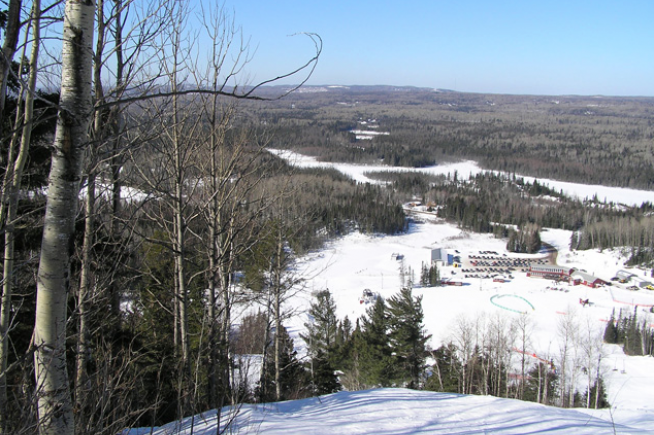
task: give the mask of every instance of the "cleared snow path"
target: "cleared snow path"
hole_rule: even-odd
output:
[[[334,168],[347,175],[356,181],[361,182],[378,183],[365,175],[369,172],[418,172],[436,175],[452,175],[457,172],[459,179],[466,179],[470,176],[483,172],[504,173],[500,171],[491,171],[483,169],[474,161],[457,162],[422,168],[379,166],[372,165],[368,166],[344,163],[318,162],[314,157],[306,156],[287,150],[281,150],[269,149],[270,152],[286,160],[291,164],[300,167],[313,167]],[[582,199],[597,197],[598,200],[636,206],[640,206],[645,200],[654,203],[654,191],[649,191],[597,185],[591,185],[538,178],[539,183],[570,196]],[[537,178],[527,176],[516,175],[531,183]]]

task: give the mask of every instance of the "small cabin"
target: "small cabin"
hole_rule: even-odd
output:
[[[575,285],[584,285],[592,288],[596,288],[601,286],[605,284],[603,280],[591,274],[584,272],[578,271],[574,271],[570,277],[571,283]]]

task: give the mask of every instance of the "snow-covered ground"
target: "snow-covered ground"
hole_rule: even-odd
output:
[[[531,403],[485,396],[468,396],[401,389],[379,389],[357,392],[343,392],[321,397],[295,401],[260,405],[246,405],[239,409],[235,423],[228,434],[303,435],[415,435],[440,434],[478,435],[491,434],[498,435],[545,434],[580,435],[647,434],[652,432],[646,428],[640,429],[605,420],[574,410],[553,408]],[[173,423],[151,432],[147,429],[133,430],[129,435],[152,435],[184,434],[206,435],[220,433],[216,431],[215,411],[178,423]]]
[[[565,434],[628,434],[651,433],[654,426],[654,357],[626,357],[618,346],[606,344],[603,371],[612,408],[608,410],[566,410],[506,399],[391,389],[339,393],[325,397],[282,403],[243,406],[239,411],[233,433],[301,435],[306,434],[482,434],[560,433]],[[440,247],[459,251],[462,256],[488,250],[506,253],[505,242],[489,235],[463,233],[453,225],[435,221],[412,224],[407,234],[393,236],[370,236],[354,233],[332,242],[325,249],[303,258],[298,271],[308,276],[304,291],[298,293],[289,305],[300,313],[289,322],[289,330],[301,352],[304,345],[299,335],[308,319],[305,311],[312,300],[312,292],[328,288],[336,301],[339,317],[348,316],[352,321],[365,313],[366,305],[358,302],[364,288],[386,297],[395,294],[401,288],[400,264],[419,272],[422,262],[429,262],[432,248]],[[558,351],[557,325],[562,313],[572,313],[580,325],[590,324],[602,331],[614,308],[634,309],[631,304],[654,305],[654,293],[643,290],[633,292],[616,286],[596,289],[582,286],[557,285],[565,291],[549,290],[553,282],[528,277],[523,273],[516,273],[509,283],[494,283],[489,279],[464,279],[465,286],[455,287],[414,288],[414,295],[422,295],[426,331],[433,336],[429,344],[434,348],[450,339],[454,323],[462,316],[472,320],[482,314],[511,318],[521,315],[491,304],[492,295],[520,295],[536,308],[527,310],[532,324],[531,351],[544,359],[555,357]],[[570,231],[548,230],[542,233],[543,240],[559,249],[559,264],[583,268],[608,280],[624,265],[618,251],[569,251],[568,246]],[[208,413],[193,422],[195,434],[215,433],[215,414]],[[155,434],[175,433],[173,425],[160,428]],[[593,305],[584,308],[579,305],[579,298],[589,299]],[[187,428],[178,433],[190,433],[191,420],[181,422]],[[396,260],[393,254],[404,255],[403,261]],[[134,430],[131,435],[150,432]],[[451,273],[453,268],[444,268],[443,273]],[[642,311],[641,319],[649,314]],[[532,256],[544,257],[544,253]]]
[[[509,307],[529,312],[532,332],[530,343],[532,352],[545,359],[556,359],[559,349],[557,330],[559,319],[567,314],[572,315],[581,326],[602,332],[613,309],[624,308],[631,311],[635,305],[646,306],[654,304],[654,293],[647,290],[629,291],[620,286],[597,288],[555,284],[548,280],[528,278],[525,273],[517,272],[509,283],[495,283],[490,279],[463,279],[465,285],[428,288],[414,287],[414,295],[422,295],[426,329],[432,336],[430,345],[435,348],[451,339],[453,327],[462,317],[472,321],[484,315],[520,316],[491,303],[493,295],[517,295],[529,302],[535,309],[523,304],[518,297],[511,302],[502,301],[500,305],[519,304]],[[506,253],[504,240],[494,239],[492,235],[463,233],[453,225],[440,222],[426,223],[412,224],[408,233],[395,236],[367,236],[355,233],[334,242],[324,250],[306,259],[303,265],[307,274],[314,277],[307,282],[307,291],[299,295],[295,303],[297,307],[307,307],[311,300],[311,292],[328,288],[334,297],[340,318],[347,316],[353,321],[365,313],[366,305],[358,303],[362,290],[369,289],[387,298],[395,294],[401,288],[400,263],[404,262],[404,268],[414,270],[418,280],[421,264],[429,262],[431,249],[440,247],[459,251],[462,256],[492,250],[510,257],[515,254]],[[618,346],[605,346],[604,374],[607,378],[610,401],[616,409],[639,409],[654,413],[654,358],[626,357]],[[542,240],[558,248],[558,264],[584,269],[607,281],[625,266],[618,251],[569,251],[570,231],[550,229],[541,233]],[[290,330],[296,335],[308,320],[305,314],[294,318]],[[460,270],[445,266],[441,271],[442,275],[447,275]],[[645,308],[639,308],[639,318],[643,319],[650,315]],[[589,299],[592,305],[582,308],[578,299]],[[394,253],[404,255],[402,262],[392,258]],[[534,258],[547,256],[543,254],[533,254]],[[295,344],[302,346],[302,341],[298,338]],[[634,387],[639,394],[629,393]],[[652,375],[646,376],[648,370]]]
[[[360,182],[377,182],[364,175],[369,172],[387,171],[392,172],[396,171],[419,172],[436,175],[453,175],[456,171],[459,179],[466,179],[470,176],[485,171],[473,160],[421,168],[396,167],[368,165],[364,166],[360,165],[345,163],[319,162],[313,157],[303,155],[287,150],[268,150],[273,153],[300,167],[315,167],[334,168]],[[654,202],[654,191],[650,191],[574,183],[541,178],[537,178],[540,183],[557,191],[563,191],[564,194],[581,199],[592,198],[596,195],[598,200],[613,202],[617,204],[634,205],[640,206],[645,201]],[[527,181],[532,183],[536,178],[518,175]],[[491,172],[501,173],[499,170]]]
[[[234,426],[227,432],[241,434],[327,435],[342,434],[514,434],[537,433],[582,434],[637,434],[654,433],[654,357],[626,357],[618,345],[604,345],[602,367],[611,410],[562,409],[513,400],[482,396],[468,396],[401,389],[384,389],[344,393],[290,402],[256,405],[245,405],[238,410]],[[571,317],[578,323],[579,329],[601,333],[613,310],[638,308],[639,320],[650,316],[645,307],[654,305],[654,293],[646,290],[630,291],[618,285],[600,288],[556,284],[547,280],[528,278],[525,273],[515,272],[509,283],[495,283],[490,279],[465,279],[462,287],[414,288],[414,295],[422,296],[425,329],[432,336],[429,344],[433,349],[450,340],[456,322],[499,316],[508,320],[522,315],[504,308],[527,312],[532,331],[527,350],[542,359],[555,359],[559,350],[558,324],[563,317]],[[412,223],[407,233],[394,236],[372,236],[353,233],[330,243],[323,249],[308,255],[299,262],[297,272],[306,277],[303,288],[285,307],[299,313],[286,324],[300,352],[304,351],[304,343],[299,337],[309,319],[306,313],[314,292],[329,288],[335,300],[339,319],[347,316],[353,321],[364,314],[367,306],[359,301],[364,288],[386,297],[396,294],[402,286],[400,269],[413,270],[418,281],[422,264],[430,261],[432,248],[445,248],[464,257],[484,251],[496,251],[499,255],[514,256],[505,249],[506,241],[495,239],[490,235],[465,233],[451,224],[427,217],[425,221]],[[558,248],[558,265],[580,268],[605,280],[609,280],[625,265],[619,251],[570,251],[568,247],[571,232],[549,229],[541,233],[542,240]],[[146,429],[131,430],[129,434],[216,434],[215,411],[154,430]],[[648,192],[649,197],[642,197],[640,192],[620,188],[621,194],[614,199],[598,191],[598,197],[621,202],[654,200],[654,192]],[[372,168],[337,164],[328,165],[307,160],[307,165],[333,166],[357,178]],[[449,171],[457,170],[463,177],[474,165],[468,162],[449,166]],[[461,278],[461,270],[446,266],[440,274],[457,273]],[[506,297],[497,305],[490,299],[501,295],[514,295],[520,298]],[[584,186],[574,184],[568,192],[583,192]],[[591,306],[581,307],[579,299],[589,299]],[[549,254],[543,252],[532,257],[543,258]],[[633,270],[641,277],[644,271]],[[398,262],[397,253],[404,257]]]

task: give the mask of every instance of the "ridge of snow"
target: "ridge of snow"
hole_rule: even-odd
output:
[[[478,434],[513,435],[531,433],[547,434],[552,433],[581,435],[646,434],[651,430],[627,426],[573,409],[562,409],[510,399],[506,399],[489,396],[469,396],[450,393],[439,393],[398,388],[392,389],[387,388],[352,392],[340,392],[325,396],[293,401],[255,405],[243,405],[235,414],[232,425],[225,433],[240,435],[264,434],[269,435],[331,435],[338,434],[359,435]],[[138,429],[127,431],[125,435],[166,435],[174,433],[181,435],[207,435],[216,433],[216,411],[211,411],[191,419],[187,419],[154,429]],[[229,412],[229,408],[224,408],[223,413]]]

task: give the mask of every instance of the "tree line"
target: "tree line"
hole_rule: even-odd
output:
[[[579,319],[569,314],[563,317],[557,326],[558,347],[545,354],[533,354],[533,334],[537,326],[527,313],[511,318],[499,314],[493,315],[483,313],[475,318],[463,317],[456,319],[450,333],[442,345],[430,353],[434,359],[433,372],[427,383],[427,389],[459,393],[491,395],[537,402],[552,406],[599,408],[609,407],[603,382],[601,362],[605,355],[602,345],[602,337],[587,319]],[[585,385],[580,390],[577,385]]]
[[[316,292],[308,312],[309,320],[305,325],[307,331],[299,337],[304,341],[306,355],[299,357],[294,343],[283,324],[278,327],[274,326],[274,320],[264,311],[254,311],[244,316],[235,332],[233,350],[239,354],[235,368],[242,376],[239,389],[243,401],[257,403],[282,400],[291,400],[336,392],[345,389],[351,391],[379,387],[399,386],[418,389],[424,388],[427,377],[425,369],[427,335],[423,326],[423,314],[420,297],[414,297],[410,288],[406,287],[386,300],[378,296],[371,302],[364,315],[353,323],[347,317],[339,321],[336,315],[336,304],[328,289]],[[275,373],[274,336],[281,336],[280,373]]]
[[[507,249],[516,252],[535,252],[540,248],[540,228],[558,228],[572,230],[570,245],[572,249],[596,249],[625,248],[629,250],[629,264],[651,267],[652,261],[652,205],[645,201],[639,206],[628,206],[602,201],[598,198],[573,199],[536,181],[528,182],[520,177],[489,172],[477,174],[466,180],[460,179],[456,173],[441,177],[424,176],[416,173],[387,172],[382,174],[368,174],[373,177],[388,182],[402,201],[418,200],[438,215],[469,231],[492,233],[497,237],[508,238]]]
[[[601,249],[620,248],[626,250],[629,265],[642,265],[650,268],[654,263],[653,239],[654,221],[650,213],[650,206],[645,204],[640,208],[641,214],[629,213],[623,213],[616,215],[603,216],[594,211],[589,211],[588,223],[572,234],[571,247],[575,249]]]
[[[379,297],[368,307],[364,316],[356,320],[355,325],[347,318],[339,320],[336,315],[336,305],[328,289],[318,292],[309,310],[310,322],[305,325],[307,333],[301,336],[307,346],[306,377],[302,379],[305,394],[326,394],[344,388],[350,391],[377,387],[399,386],[443,392],[488,395],[532,401],[552,406],[602,408],[609,406],[603,381],[602,360],[606,356],[602,335],[589,320],[575,313],[564,316],[557,326],[560,346],[547,354],[537,355],[533,353],[533,335],[536,325],[527,313],[512,317],[483,313],[475,318],[459,317],[450,328],[442,345],[435,349],[430,348],[422,324],[424,318],[419,297],[412,297],[410,287],[405,287],[386,301]],[[304,390],[297,385],[287,390],[298,392]]]
[[[614,311],[608,321],[604,333],[604,342],[611,344],[620,344],[627,355],[636,355],[640,356],[647,355],[654,355],[654,332],[651,327],[647,322],[647,316],[641,320],[638,316],[638,307],[634,307],[633,312],[629,313],[624,310],[619,311],[617,318]]]
[[[328,161],[377,162],[381,160],[390,165],[421,166],[455,159],[474,159],[487,169],[589,184],[601,184],[648,189],[652,189],[654,176],[648,142],[652,136],[652,100],[648,98],[620,98],[546,97],[445,93],[416,89],[406,93],[362,88],[300,95],[267,111],[266,116],[268,124],[287,133],[293,140],[280,146],[293,148]],[[358,121],[374,117],[382,130],[392,132],[387,136],[379,136],[370,141],[356,141],[349,131],[357,128]]]
[[[423,388],[426,377],[424,364],[426,356],[425,347],[429,337],[424,330],[423,322],[424,316],[421,304],[421,297],[414,297],[410,287],[405,287],[386,300],[377,294],[366,310],[366,315],[356,320],[354,325],[346,318],[340,321],[335,317],[336,306],[328,290],[324,290],[318,293],[309,311],[311,322],[305,324],[308,332],[302,336],[307,345],[312,389],[317,394],[333,392],[336,384],[350,391],[379,387],[401,386],[411,388]],[[334,372],[340,373],[336,380]]]

